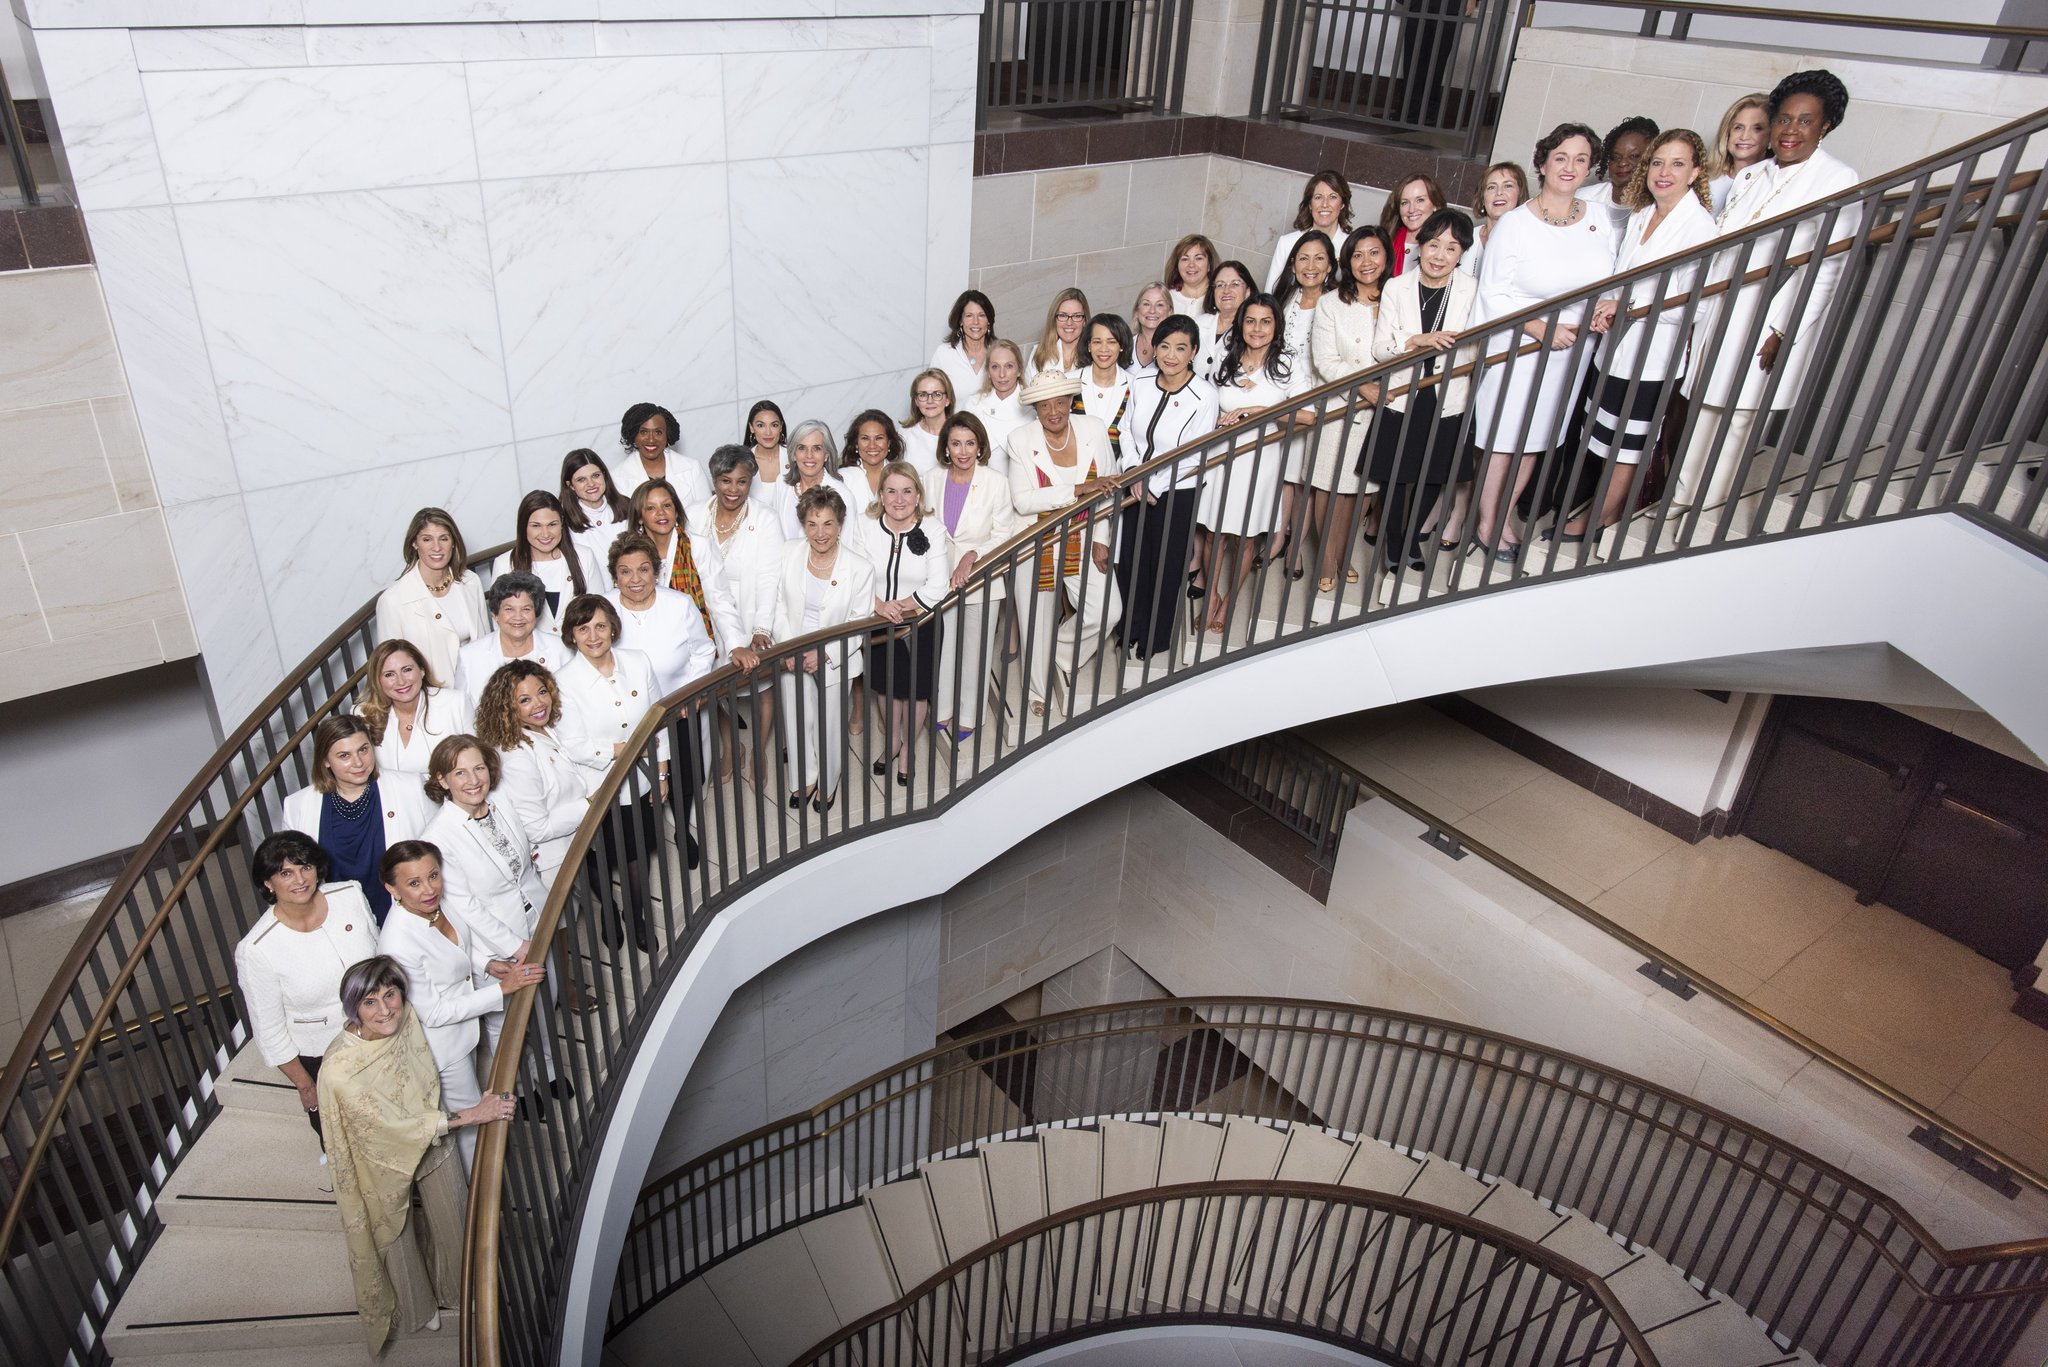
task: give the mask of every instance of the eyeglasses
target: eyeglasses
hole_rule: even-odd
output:
[[[930,400],[935,401],[943,401],[945,397],[944,391],[928,390],[915,391],[913,396],[915,400],[920,401]]]
[[[1086,314],[1075,312],[1071,313],[1063,311],[1055,315],[1057,321],[1076,322],[1085,320]]]

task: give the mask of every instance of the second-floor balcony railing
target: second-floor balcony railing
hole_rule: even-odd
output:
[[[991,113],[1009,112],[1048,115],[1090,112],[1105,114],[1178,112],[1181,105],[1194,0],[988,0],[982,11],[976,126],[987,127]]]

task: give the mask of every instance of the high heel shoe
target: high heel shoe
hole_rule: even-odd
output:
[[[1187,578],[1186,596],[1192,600],[1201,600],[1206,594],[1206,588],[1203,584],[1196,582],[1196,572],[1190,571]]]
[[[812,810],[822,815],[830,810],[836,801],[836,790],[829,798],[821,795],[814,795],[811,799]]]

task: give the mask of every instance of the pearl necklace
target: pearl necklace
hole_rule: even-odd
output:
[[[1065,454],[1071,449],[1073,441],[1073,434],[1070,426],[1067,432],[1066,442],[1055,444],[1049,432],[1046,438],[1048,450],[1055,454]]]

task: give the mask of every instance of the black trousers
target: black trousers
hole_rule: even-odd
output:
[[[1399,569],[1410,560],[1420,558],[1424,523],[1444,486],[1440,483],[1400,483],[1383,490],[1383,511],[1380,538],[1390,569]],[[1418,486],[1420,490],[1419,505],[1417,501]]]
[[[1141,500],[1122,511],[1115,574],[1124,609],[1118,635],[1122,646],[1142,656],[1169,648],[1178,610],[1185,599],[1184,584],[1191,552],[1194,522],[1199,498],[1197,490],[1172,490],[1149,503]]]
[[[298,1060],[309,1076],[316,1084],[323,1060],[320,1056],[299,1055]],[[317,1136],[321,1138],[324,1146],[324,1133],[318,1108],[306,1113],[308,1119]]]

